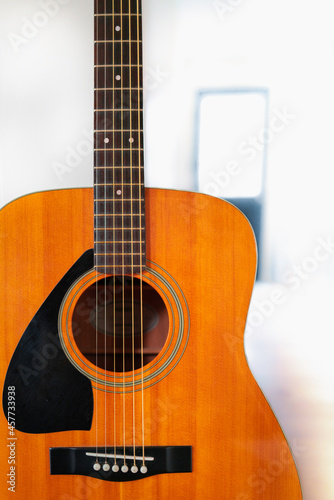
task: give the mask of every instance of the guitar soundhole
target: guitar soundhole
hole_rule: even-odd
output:
[[[94,283],[82,293],[74,309],[72,323],[73,336],[80,351],[89,361],[100,368],[113,372],[127,372],[141,368],[143,359],[144,366],[151,362],[161,351],[167,339],[169,324],[168,313],[164,302],[156,290],[147,283],[136,278],[116,276],[102,279]]]

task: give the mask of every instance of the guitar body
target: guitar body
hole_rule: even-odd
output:
[[[135,392],[125,389],[123,376],[116,384],[110,369],[107,374],[109,385],[103,391],[103,381],[94,382],[92,363],[81,355],[75,343],[76,332],[58,332],[68,328],[66,322],[86,285],[84,276],[90,276],[91,257],[88,251],[93,248],[93,193],[91,189],[73,189],[32,194],[15,201],[0,211],[0,259],[1,273],[0,294],[2,347],[0,353],[1,383],[4,388],[4,410],[6,415],[8,387],[15,385],[15,409],[13,418],[23,430],[10,431],[6,417],[1,415],[1,465],[0,498],[11,498],[11,478],[18,500],[40,499],[81,500],[111,498],[117,500],[148,499],[171,500],[262,500],[302,499],[299,481],[292,456],[283,434],[268,404],[250,372],[244,353],[243,335],[256,269],[256,253],[253,232],[244,216],[231,204],[201,194],[146,188],[146,232],[147,266],[142,277],[162,298],[168,320],[167,337],[162,347],[146,365],[142,391],[137,390],[140,370],[127,372],[129,384],[134,384]],[[50,448],[93,447],[132,445],[134,433],[141,447],[143,426],[146,446],[191,446],[192,472],[158,474],[129,481],[105,481],[90,475],[50,473]],[[57,296],[50,295],[69,270],[73,270],[57,289]],[[57,332],[62,340],[51,343]],[[60,430],[63,424],[69,426],[69,430]],[[133,404],[139,410],[133,415]],[[43,336],[49,336],[47,341],[40,341]]]

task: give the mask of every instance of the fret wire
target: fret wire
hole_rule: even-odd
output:
[[[102,266],[101,261],[103,261],[103,256],[104,258],[109,257],[122,257],[123,264],[117,262],[116,267],[121,266],[127,266],[131,263],[128,261],[130,261],[129,257],[132,257],[138,260],[145,257],[145,251],[142,252],[138,253],[136,253],[132,256],[129,252],[117,253],[112,252],[100,253],[102,252],[95,253],[95,255],[98,259]],[[112,263],[108,263],[105,265],[110,266],[114,266],[114,264]]]
[[[95,44],[100,43],[130,43],[139,42],[141,45],[142,41],[141,40],[137,41],[131,40],[122,40],[124,41],[116,40],[95,40],[94,42]]]
[[[109,214],[103,213],[105,214],[94,214],[94,217],[132,217],[144,217],[144,214],[139,214],[131,212],[130,214],[129,212],[125,213],[124,212],[121,214],[114,214],[116,213]],[[130,229],[129,227],[128,229]]]
[[[111,218],[116,217],[122,217],[126,218],[126,217],[130,218],[131,217],[136,217],[137,219],[136,221],[137,223],[140,217],[144,217],[144,214],[140,214],[135,211],[124,213],[125,212],[120,213],[116,213],[115,211],[112,213],[95,213],[94,215],[97,219],[96,223],[98,220],[98,218],[103,217]],[[127,227],[127,229],[132,229],[129,227]],[[138,227],[135,228],[138,229]]]
[[[124,149],[118,148],[94,148],[94,151],[143,151],[143,148],[140,148],[134,147],[132,148],[122,148]]]
[[[104,108],[100,109],[98,108],[94,109],[94,113],[98,113],[112,111],[118,111],[123,113],[127,113],[129,112],[134,113],[137,111],[143,111],[143,109],[139,107],[133,110],[130,108]],[[131,129],[128,130],[131,132]]]
[[[94,14],[94,17],[104,17],[102,16],[109,17],[113,17],[111,16],[119,17],[123,16],[127,17],[132,16],[141,16],[141,14],[133,13],[129,13],[125,14],[121,13],[105,13],[101,14]]]
[[[118,240],[108,240],[106,241],[94,241],[94,244],[98,245],[99,244],[113,243],[114,244],[127,244],[130,242],[127,240],[122,240],[124,241]],[[136,244],[140,243],[143,244],[143,242],[139,240],[133,240],[133,243]]]
[[[138,267],[138,263],[134,263],[128,262],[130,260],[127,258],[125,262],[124,256],[125,257],[130,257],[128,255],[120,254],[120,256],[123,256],[124,263],[117,263],[115,264],[106,262],[107,258],[113,257],[111,256],[113,255],[103,254],[99,254],[101,255],[96,255],[98,264],[97,268],[98,267],[103,268],[107,267],[108,268],[128,268],[131,266]],[[143,254],[136,256],[136,260],[138,260],[142,261],[145,257],[145,253],[141,253]]]
[[[128,153],[132,151],[136,153],[141,152],[145,151],[144,150],[143,148],[133,147],[132,149],[128,148],[124,148],[123,150],[119,148],[105,148],[101,147],[99,148],[94,148],[93,151],[96,152],[101,152],[106,151],[106,152],[110,151],[114,151],[118,153],[122,152]]]
[[[113,231],[117,230],[121,231],[121,228],[116,228],[112,227],[102,228],[95,227],[94,230],[97,231],[102,231],[106,230],[109,231]],[[143,244],[145,243],[143,240],[139,241]],[[136,231],[139,231],[139,228],[135,228]],[[129,228],[125,228],[125,230],[130,230]],[[141,231],[144,231],[144,228],[141,228]]]
[[[99,88],[94,88],[95,91],[103,91],[101,90],[106,91],[104,90],[110,91],[114,91],[115,89],[111,87],[105,87],[107,88],[101,87],[97,87]],[[132,88],[130,87],[124,87],[123,86],[122,91],[128,90],[132,90]],[[118,88],[116,90],[120,91],[122,89]]]
[[[139,217],[144,217],[144,214],[141,214],[137,213],[135,210],[131,212],[121,213],[115,213],[115,211],[112,213],[98,213],[94,214],[94,217],[100,217],[104,216],[109,217],[128,217],[133,216],[138,218]],[[129,203],[132,201],[130,200],[126,201]]]
[[[140,64],[126,64],[122,63],[124,64],[110,64],[98,65],[94,65],[94,68],[102,68],[117,67],[121,68],[127,67],[131,68],[132,67],[142,67],[142,65]]]
[[[114,132],[120,132],[118,133],[128,132],[132,132],[136,131],[142,133],[142,129],[133,129],[132,131],[129,129],[121,129],[123,130],[117,129],[100,129],[98,130],[94,130],[94,133]]]
[[[134,151],[143,151],[143,148],[133,148],[132,150],[129,148],[125,148],[122,150],[119,148],[94,148],[95,153],[96,152],[107,151],[127,151],[125,152]]]
[[[111,243],[115,246],[125,245],[129,245],[130,242],[127,240],[121,241],[120,239],[118,242],[113,240],[114,239],[110,239],[108,240],[104,240],[100,242],[99,241],[95,241],[94,243],[96,247],[103,244],[103,245],[107,244],[110,245]],[[133,243],[135,245],[138,247],[140,247],[144,248],[145,246],[145,244],[144,243],[137,240],[134,240]]]
[[[140,274],[140,269],[143,265],[143,260],[145,260],[145,255],[141,255],[141,259],[137,258],[140,261],[133,264],[131,262],[127,262],[123,264],[119,263],[115,264],[110,263],[106,263],[106,257],[98,256],[97,259],[97,264],[96,268],[98,273],[105,274]]]
[[[124,265],[120,264],[112,265],[114,264],[104,264],[102,261],[102,264],[97,264],[96,269],[98,273],[105,274],[140,274],[140,268],[141,266],[142,268],[143,264],[142,262],[131,265],[131,263],[125,264]],[[145,258],[144,254],[142,260]],[[116,451],[115,454],[116,456]]]
[[[113,252],[107,252],[105,253],[95,253],[96,256],[116,256],[139,255],[144,256],[144,253],[142,252],[131,253],[127,252],[119,252],[121,253]]]
[[[140,270],[137,270],[139,266],[142,266],[142,262],[140,263],[133,263],[135,264],[127,263],[123,264],[119,263],[115,264],[105,264],[103,259],[102,258],[102,263],[97,263],[96,270],[97,268],[97,272],[104,274],[109,274],[108,272],[104,272],[110,270],[110,274],[112,274],[116,273],[118,269],[119,269],[123,270],[124,274],[139,274]],[[145,254],[143,254],[141,258],[145,258]],[[131,273],[126,270],[131,269]],[[103,269],[103,271],[99,271],[99,269]]]
[[[131,169],[131,172],[134,168],[138,169],[142,169],[144,167],[140,166],[126,165],[123,164],[122,166],[96,166],[95,168],[96,170],[107,169],[117,169],[122,171],[123,173],[123,169],[126,168]],[[129,185],[133,184],[130,181]],[[140,184],[142,183],[137,183]]]
[[[119,199],[119,200],[115,198],[108,198],[100,199],[102,198],[98,198],[93,200],[95,201],[93,202],[102,202],[109,201],[120,202],[123,200]],[[131,198],[131,200],[124,200],[128,202],[137,201],[143,201],[141,202],[145,201],[139,198]]]
[[[119,185],[116,183],[94,183],[94,186],[113,186],[117,187]],[[144,187],[144,184],[141,182],[133,182],[132,184],[137,186],[141,186]],[[123,183],[124,186],[131,186],[131,183]],[[142,168],[144,167],[139,167]]]
[[[137,108],[134,110],[127,108],[110,108],[108,109],[94,109],[94,113],[97,112],[133,112],[142,111],[142,109],[141,108]],[[131,131],[130,129],[129,131]]]
[[[121,89],[118,87],[115,88],[111,87],[94,87],[94,90],[98,92],[101,91],[114,91],[112,92],[116,91],[120,93],[121,91]],[[132,88],[134,87],[123,87],[122,90],[124,91],[131,91],[131,89],[134,93],[136,91]]]
[[[97,265],[96,269],[99,274],[108,274],[112,275],[117,274],[121,274],[119,275],[126,274],[124,275],[130,274],[139,275],[140,273],[140,266],[143,266],[142,262],[131,266],[131,264],[126,264],[123,266],[120,264],[115,265],[115,266],[111,264],[101,265]],[[115,456],[116,456],[116,451],[114,452]],[[144,255],[143,258],[144,260]]]

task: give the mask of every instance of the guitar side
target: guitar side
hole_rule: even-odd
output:
[[[182,474],[165,474],[127,483],[110,483],[83,476],[50,476],[49,449],[53,447],[92,446],[96,445],[96,430],[103,417],[99,391],[94,390],[94,411],[91,429],[32,435],[15,430],[15,489],[17,498],[65,499],[88,498],[143,499],[149,498],[210,500],[214,498],[242,500],[280,500],[284,498],[298,500],[302,498],[299,481],[292,456],[281,429],[249,370],[244,354],[243,334],[256,268],[256,252],[252,230],[243,215],[228,203],[201,194],[155,189],[146,189],[147,256],[151,271],[158,269],[167,282],[178,284],[189,335],[175,367],[156,383],[144,390],[145,404],[146,444],[154,446],[192,446],[193,472]],[[0,262],[2,279],[0,284],[1,330],[3,341],[0,358],[2,387],[9,363],[22,334],[38,309],[61,279],[84,252],[93,247],[93,194],[91,189],[75,189],[32,194],[11,203],[0,212]],[[0,464],[4,475],[0,487],[1,498],[10,498],[6,476],[10,471],[8,448],[3,447]],[[6,418],[1,414],[1,441],[11,442]],[[109,444],[114,445],[112,428],[107,431]],[[107,394],[108,406],[112,408],[112,395]],[[103,444],[101,432],[98,444]],[[176,312],[171,305],[171,314]]]

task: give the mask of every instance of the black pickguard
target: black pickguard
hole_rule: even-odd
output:
[[[17,430],[28,433],[47,433],[71,430],[90,430],[93,414],[93,396],[91,382],[86,377],[76,370],[64,354],[60,343],[58,331],[58,312],[64,296],[72,283],[84,273],[93,267],[93,250],[87,250],[77,261],[64,276],[47,298],[37,312],[25,331],[12,357],[7,373],[4,385],[3,398],[3,406],[6,418],[8,409],[7,397],[8,387],[15,386],[16,399],[15,416],[15,426]]]

